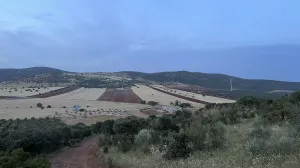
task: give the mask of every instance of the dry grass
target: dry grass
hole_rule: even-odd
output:
[[[73,123],[72,120],[77,121],[80,119],[80,116],[75,116],[75,118],[73,113],[72,115],[72,110],[75,105],[81,105],[85,109],[89,111],[95,111],[95,109],[113,110],[117,109],[120,110],[124,110],[130,113],[130,115],[135,115],[139,117],[147,117],[147,115],[140,112],[140,109],[148,108],[148,105],[139,104],[121,103],[113,102],[109,102],[81,100],[72,100],[61,98],[58,96],[54,97],[39,99],[40,98],[34,99],[29,99],[7,100],[0,100],[0,118],[8,119],[12,118],[13,119],[17,118],[24,119],[22,118],[40,117],[55,116],[55,112],[61,114],[60,118],[61,117],[68,118],[66,119],[71,120],[67,122]],[[100,116],[103,115],[98,113],[93,113],[93,115],[83,120],[86,124],[94,123],[98,121],[104,121]],[[51,104],[51,108],[47,108],[41,109],[36,107],[39,102],[43,104],[44,107]],[[112,117],[120,117],[118,114]],[[66,106],[66,109],[61,107]],[[32,106],[32,108],[29,107]],[[65,112],[68,111],[68,113]]]
[[[132,89],[135,93],[136,94],[142,99],[147,101],[155,101],[160,103],[158,104],[165,105],[170,105],[170,102],[174,102],[177,100],[181,101],[183,103],[189,103],[193,105],[193,106],[197,108],[201,108],[205,106],[205,105],[202,104],[189,101],[179,98],[163,93],[155,90],[149,87],[142,85],[136,85],[139,87],[132,87]]]
[[[192,154],[192,156],[185,160],[180,160],[168,161],[162,158],[162,154],[155,148],[152,148],[151,154],[146,154],[146,155],[136,151],[132,151],[125,154],[119,152],[114,149],[110,151],[109,155],[111,155],[117,165],[120,165],[124,168],[162,168],[160,167],[169,168],[236,168],[286,168],[299,167],[300,163],[300,157],[299,153],[296,153],[288,155],[277,154],[269,155],[258,155],[254,156],[247,152],[245,145],[247,140],[247,135],[251,128],[251,124],[246,123],[233,126],[227,126],[227,135],[228,141],[226,149],[221,150],[217,151],[207,152],[200,152]]]
[[[190,92],[180,90],[176,89],[170,89],[164,86],[160,85],[151,85],[154,87],[160,89],[168,89],[164,91],[170,90],[168,91],[172,90],[173,91],[172,93],[174,93],[174,91],[176,91],[175,95],[176,94],[187,97],[196,99],[207,102],[214,103],[233,103],[236,101],[232,100],[211,96],[203,96],[202,94],[198,94]]]
[[[75,100],[96,100],[104,93],[106,89],[104,88],[79,88],[82,89],[78,92],[74,94],[73,94],[66,98],[66,99]]]
[[[1,86],[0,87],[0,96],[15,96],[20,97],[36,95],[48,92],[62,88],[63,87],[46,87],[46,89],[43,87],[39,88],[33,88],[23,87],[25,88],[18,86],[20,87],[15,86],[17,87],[10,86],[12,87]],[[32,91],[28,91],[29,88]],[[15,88],[17,89],[15,91],[14,87]],[[10,88],[14,88],[12,89]]]

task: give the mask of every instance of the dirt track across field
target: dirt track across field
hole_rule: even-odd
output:
[[[62,150],[58,152],[52,157],[50,158],[51,162],[51,167],[54,168],[106,168],[101,159],[98,155],[98,140],[99,140],[98,136],[95,136],[85,140],[77,147]]]

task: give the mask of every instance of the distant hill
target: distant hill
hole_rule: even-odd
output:
[[[37,75],[48,74],[61,73],[66,72],[61,70],[47,67],[31,67],[33,68],[15,69],[0,69],[0,82],[6,81],[17,80],[19,79],[33,77]]]
[[[262,92],[270,92],[276,90],[291,90],[293,91],[300,90],[300,82],[290,82],[282,81],[254,79],[245,79],[231,76],[222,74],[212,74],[197,72],[190,72],[184,71],[170,72],[148,73],[137,72],[127,71],[122,72],[127,74],[134,79],[137,78],[141,78],[152,81],[163,82],[176,82],[193,85],[198,85],[202,87],[211,89],[216,90],[230,90],[230,77],[232,80],[234,90],[244,90]]]
[[[156,83],[167,84],[178,83],[201,86],[205,91],[205,93],[234,99],[247,95],[253,95],[268,98],[279,97],[283,95],[300,89],[300,82],[291,82],[270,80],[252,79],[245,79],[222,74],[212,74],[197,72],[178,71],[174,72],[142,73],[144,72],[125,71],[113,73],[97,72],[99,73],[75,73],[47,67],[32,67],[34,68],[16,69],[0,69],[0,82],[16,83],[20,82],[27,83],[42,83],[64,85],[70,85],[74,84],[86,87],[127,87],[131,86],[135,83]],[[234,91],[230,91],[230,77],[232,80]]]

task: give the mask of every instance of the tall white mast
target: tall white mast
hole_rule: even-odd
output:
[[[232,83],[232,79],[230,77],[230,84],[231,90],[229,91],[233,91]]]

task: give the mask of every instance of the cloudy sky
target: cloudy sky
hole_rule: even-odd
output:
[[[248,78],[259,78],[300,81],[298,66],[300,59],[300,0],[294,0],[196,0],[8,0],[0,0],[0,68],[19,68],[35,66],[45,66],[58,68],[71,71],[116,71],[129,70],[149,72],[183,70],[216,73],[223,73]]]

